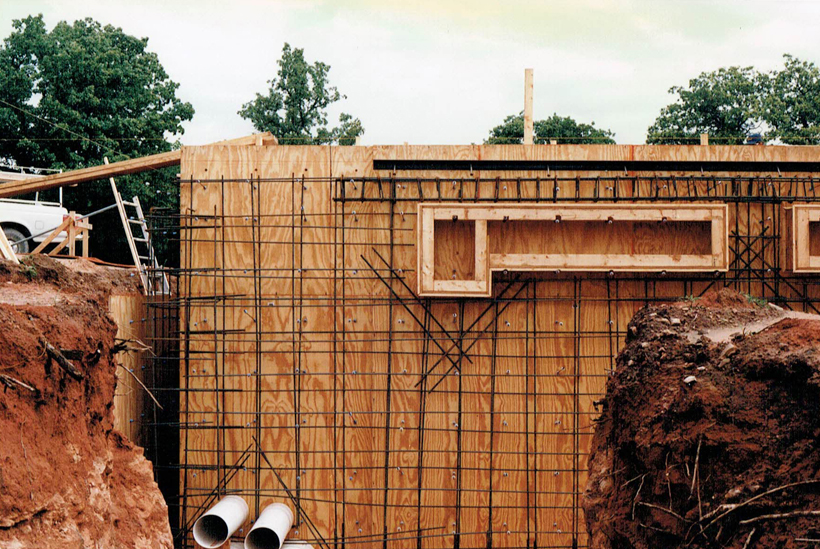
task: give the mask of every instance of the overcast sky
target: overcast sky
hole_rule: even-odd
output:
[[[122,28],[126,33],[149,38],[148,48],[156,53],[172,79],[180,83],[179,96],[195,105],[196,115],[185,127],[184,144],[200,144],[253,133],[253,127],[236,114],[242,104],[267,89],[266,81],[275,76],[283,42],[303,48],[308,61],[320,60],[331,65],[330,79],[347,98],[330,111],[334,122],[342,110],[360,118],[365,128],[364,144],[448,144],[481,143],[492,127],[523,108],[523,71],[528,67],[535,69],[535,119],[557,114],[613,130],[619,143],[642,143],[660,108],[672,101],[668,89],[704,72],[731,65],[752,66],[765,71],[781,66],[783,52],[820,64],[820,0],[345,0],[0,0],[0,36],[9,36],[13,19],[43,12],[49,29],[59,21],[90,17]]]

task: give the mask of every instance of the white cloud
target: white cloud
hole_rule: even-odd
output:
[[[236,114],[242,103],[265,91],[284,42],[304,48],[308,59],[319,59],[331,65],[331,81],[349,98],[330,110],[333,122],[343,110],[361,118],[366,128],[365,143],[479,143],[506,115],[522,110],[524,67],[535,68],[535,118],[558,113],[614,130],[620,143],[642,142],[659,109],[673,99],[666,92],[672,85],[683,84],[701,72],[729,65],[752,65],[765,70],[779,66],[784,52],[816,62],[816,24],[820,19],[820,3],[811,1],[713,0],[556,0],[547,1],[455,0],[288,0],[284,1],[238,0],[228,3],[215,0],[88,0],[76,3],[53,0],[3,0],[0,6],[0,35],[9,35],[12,19],[42,11],[49,25],[88,16],[123,28],[128,33],[146,37],[173,79],[181,83],[179,94],[194,104],[198,114],[186,127],[183,143],[203,143],[250,133],[251,125]]]

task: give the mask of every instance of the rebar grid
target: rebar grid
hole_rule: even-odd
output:
[[[180,282],[177,296],[148,303],[156,354],[146,365],[154,394],[180,415],[153,413],[147,450],[159,477],[182,492],[168,500],[177,545],[190,548],[192,521],[219,496],[230,493],[246,496],[254,518],[266,501],[277,500],[292,504],[298,515],[293,536],[325,546],[447,548],[587,547],[580,501],[596,410],[631,317],[641,306],[671,301],[727,286],[785,307],[814,312],[820,299],[815,277],[786,273],[782,262],[783,207],[792,202],[817,201],[813,177],[649,177],[639,176],[435,179],[390,176],[383,178],[188,179],[181,182],[190,200],[178,213],[158,212],[150,218],[155,236],[180,247],[183,267],[166,271]],[[419,298],[414,292],[415,203],[422,202],[724,202],[730,205],[730,268],[728,273],[674,274],[496,274],[493,299]],[[266,185],[288,186],[290,203],[261,207]],[[218,185],[220,201],[208,211],[195,211],[194,195]],[[239,213],[224,202],[231,192],[247,198]],[[163,450],[179,440],[178,460]],[[326,197],[324,209],[312,210],[316,195]],[[237,262],[236,247],[250,254]]]

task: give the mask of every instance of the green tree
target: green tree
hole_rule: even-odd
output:
[[[303,49],[293,48],[285,42],[279,62],[278,77],[269,81],[270,86],[267,95],[256,94],[255,99],[243,105],[238,114],[251,121],[258,131],[269,131],[275,135],[281,144],[311,144],[338,143],[342,145],[354,145],[356,137],[364,133],[364,129],[359,119],[345,113],[340,114],[340,125],[329,130],[326,108],[344,97],[328,80],[330,65],[317,61],[312,64],[306,62]]]
[[[609,130],[596,128],[594,121],[589,124],[577,122],[570,117],[562,117],[554,114],[550,118],[533,122],[534,143],[539,144],[547,143],[551,140],[555,140],[559,143],[582,144],[615,144],[614,133]],[[523,144],[524,128],[524,122],[523,113],[506,117],[503,123],[490,130],[490,136],[484,143],[491,144]]]
[[[785,54],[785,65],[782,70],[760,75],[761,89],[765,92],[762,96],[760,117],[764,120],[769,128],[768,137],[777,139],[786,144],[807,145],[820,143],[820,71],[813,63],[802,61],[790,55]]]
[[[0,132],[5,138],[0,141],[0,158],[21,165],[61,169],[73,169],[102,164],[104,155],[114,161],[168,151],[179,146],[167,138],[183,133],[182,122],[192,120],[194,109],[176,96],[178,85],[170,79],[154,53],[146,50],[148,38],[135,38],[110,25],[104,26],[89,18],[72,23],[60,22],[49,33],[41,15],[13,21],[13,30],[0,47]],[[172,169],[145,175],[120,178],[117,182],[124,197],[139,196],[146,209],[152,206],[178,208],[179,196]],[[130,257],[118,216],[114,210],[91,220],[96,227],[92,234],[92,255],[113,261],[130,262]],[[108,181],[84,184],[66,191],[66,207],[85,214],[114,203]]]
[[[663,108],[654,123],[648,130],[647,142],[663,144],[689,144],[698,143],[700,133],[709,133],[710,141],[722,144],[741,144],[747,135],[759,125],[760,85],[758,73],[751,67],[730,67],[711,72],[705,72],[690,81],[687,88],[679,86],[672,87],[668,93],[678,95],[676,102]]]

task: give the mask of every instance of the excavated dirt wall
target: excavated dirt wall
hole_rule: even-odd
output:
[[[112,407],[116,380],[114,350],[117,327],[107,313],[109,294],[136,291],[130,272],[96,266],[86,262],[61,262],[42,256],[31,256],[20,266],[0,261],[0,549],[49,548],[171,548],[172,544],[167,507],[153,479],[151,464],[143,457],[142,451],[113,429]]]
[[[701,300],[641,309],[628,326],[628,342],[618,358],[617,369],[608,382],[600,420],[596,428],[584,506],[593,549],[647,548],[805,548],[820,537],[820,317],[789,313],[724,289]]]

